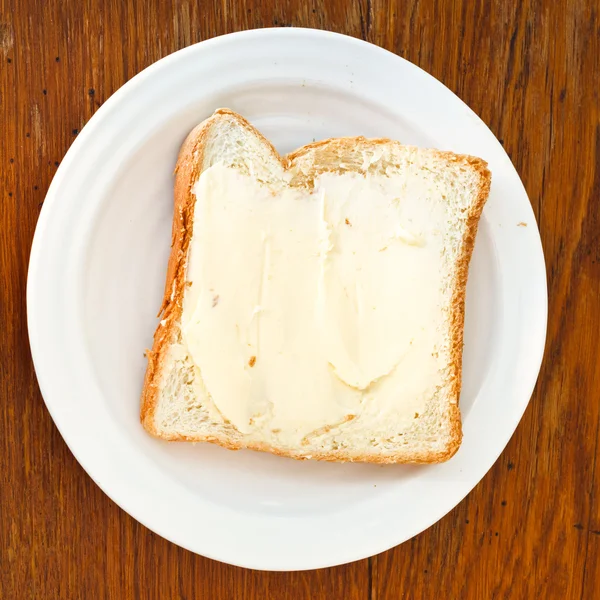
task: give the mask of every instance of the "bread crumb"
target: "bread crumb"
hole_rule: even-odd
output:
[[[419,417],[419,413],[417,412],[415,412],[414,417],[415,419]]]
[[[345,218],[345,224],[351,227],[352,227],[352,225],[348,218]]]
[[[213,298],[212,302],[212,306],[213,308],[217,306],[219,302],[219,295],[215,295]]]
[[[519,222],[517,225],[517,226],[522,227],[527,227],[527,223],[523,222]]]
[[[256,362],[256,356],[251,356],[248,362],[248,365],[253,368]]]

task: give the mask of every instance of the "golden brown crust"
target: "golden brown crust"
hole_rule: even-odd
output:
[[[158,316],[163,318],[155,333],[152,350],[147,351],[148,364],[141,401],[141,422],[150,434],[160,435],[155,426],[154,414],[159,392],[160,372],[164,362],[165,353],[175,334],[176,325],[181,315],[184,279],[185,275],[185,259],[191,236],[193,201],[190,190],[195,172],[195,164],[201,164],[202,145],[212,124],[207,120],[194,129],[188,136],[182,145],[175,171],[174,212],[173,220],[171,252],[168,264],[164,295]],[[199,158],[198,162],[194,164],[194,157]]]
[[[366,138],[363,136],[350,137],[331,138],[310,143],[288,154],[284,159],[286,165],[288,166],[309,153],[313,153],[316,158],[316,162],[321,164],[327,162],[321,158],[320,154],[331,154],[338,151],[343,147],[347,148],[348,144],[356,145],[359,144],[362,150],[367,150],[392,142],[389,138]]]
[[[183,434],[166,435],[160,432],[149,431],[147,427],[145,428],[156,437],[173,442],[206,442],[215,444],[230,450],[251,450],[270,453],[278,456],[290,458],[297,460],[316,460],[328,462],[357,462],[379,464],[398,464],[402,463],[421,464],[430,464],[445,461],[452,457],[458,448],[438,453],[426,452],[414,452],[407,458],[407,454],[384,454],[374,455],[354,454],[347,452],[328,453],[324,452],[309,453],[300,451],[286,450],[258,442],[251,442],[240,444],[214,436],[190,436]]]
[[[448,460],[456,453],[462,440],[462,428],[458,401],[461,385],[464,314],[464,304],[469,263],[472,255],[479,219],[489,193],[491,178],[486,162],[478,158],[441,151],[435,151],[440,158],[463,163],[476,170],[480,177],[480,186],[476,202],[470,208],[458,266],[451,312],[451,344],[452,348],[451,397],[455,400],[449,406],[451,437],[448,447],[443,452],[418,451],[373,455],[355,454],[345,451],[314,453],[277,448],[265,443],[255,442],[238,443],[218,436],[200,435],[166,434],[156,428],[154,414],[157,405],[161,375],[168,347],[178,336],[178,324],[182,311],[188,246],[193,235],[193,214],[194,200],[191,189],[203,170],[204,148],[212,127],[222,118],[228,118],[264,142],[278,161],[286,168],[290,168],[310,152],[316,153],[314,162],[317,166],[301,176],[300,185],[312,185],[315,177],[324,172],[335,169],[328,157],[359,146],[362,151],[390,143],[390,139],[342,138],[330,139],[309,144],[284,157],[280,156],[270,142],[240,115],[227,109],[220,109],[190,132],[182,146],[175,171],[174,198],[175,202],[172,235],[172,248],[168,266],[164,296],[160,311],[162,320],[155,333],[152,350],[147,351],[148,363],[141,400],[141,421],[145,429],[154,436],[171,441],[211,442],[232,450],[249,449],[271,453],[300,460],[311,459],[336,462],[407,463],[433,463]]]
[[[480,217],[489,194],[491,183],[491,175],[486,162],[478,158],[467,156],[463,159],[479,174],[480,180],[479,191],[476,200],[471,206],[467,219],[467,224],[462,242],[462,250],[458,262],[456,279],[453,286],[454,292],[452,300],[451,325],[452,353],[451,351],[452,382],[451,395],[456,401],[450,405],[451,443],[447,452],[440,456],[440,461],[448,460],[457,452],[462,440],[462,428],[461,415],[458,401],[461,389],[465,306],[465,299],[469,265],[474,247]]]

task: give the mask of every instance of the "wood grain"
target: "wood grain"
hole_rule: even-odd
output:
[[[332,0],[326,3],[235,0],[165,2],[161,0],[0,0],[0,326],[0,598],[104,598],[317,599],[541,598],[598,599],[600,584],[600,368],[600,6],[596,0],[402,0]],[[550,312],[546,358],[533,399],[515,435],[494,467],[464,502],[433,527],[406,544],[374,558],[338,568],[295,574],[253,572],[216,563],[184,551],[151,533],[115,506],[79,467],[54,426],[39,394],[28,347],[24,299],[29,248],[42,201],[59,162],[77,133],[109,95],[140,70],[170,52],[215,35],[250,27],[305,26],[330,29],[366,39],[409,59],[437,77],[475,110],[503,143],[525,184],[540,225],[547,263]]]

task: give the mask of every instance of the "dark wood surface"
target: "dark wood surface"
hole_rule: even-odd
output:
[[[69,599],[73,598],[342,599],[591,599],[600,597],[600,220],[600,7],[598,0],[387,0],[275,1],[57,0],[0,0],[0,499],[0,599]],[[113,92],[144,67],[172,51],[219,34],[251,27],[304,26],[329,29],[372,41],[423,67],[466,101],[501,140],[523,180],[539,222],[546,256],[550,302],[547,350],[538,385],[520,426],[497,463],[464,502],[429,530],[394,550],[347,566],[304,573],[259,573],[219,564],[184,551],[145,529],[112,503],[87,476],[65,446],[44,405],[35,378],[28,346],[24,295],[30,243],[45,193],[62,157],[81,128]]]

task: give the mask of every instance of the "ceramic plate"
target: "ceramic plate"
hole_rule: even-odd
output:
[[[538,229],[524,187],[503,148],[480,119],[441,83],[405,60],[365,42],[332,33],[298,29],[272,29],[243,32],[209,40],[176,53],[147,68],[111,97],[96,113],[72,145],[55,176],[42,209],[32,248],[27,295],[29,332],[36,371],[45,402],[67,444],[89,475],[119,506],[156,533],[192,551],[227,563],[260,569],[289,570],[323,567],[360,559],[398,545],[432,525],[464,498],[494,463],[515,430],[532,393],[543,353],[547,313],[545,268]],[[493,175],[492,191],[480,223],[467,291],[462,409],[465,439],[456,457],[444,464],[429,466],[386,466],[300,462],[248,451],[233,452],[208,444],[165,443],[149,436],[139,424],[139,400],[146,363],[143,351],[152,344],[170,249],[173,173],[178,150],[188,131],[219,107],[228,107],[244,115],[284,153],[312,141],[335,136],[393,137],[405,143],[477,155],[488,161]]]

